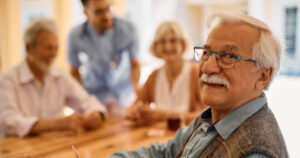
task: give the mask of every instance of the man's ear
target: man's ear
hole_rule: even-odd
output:
[[[258,72],[260,75],[255,85],[256,89],[261,90],[263,90],[268,83],[269,83],[273,73],[273,68],[260,68],[262,69],[258,70]]]

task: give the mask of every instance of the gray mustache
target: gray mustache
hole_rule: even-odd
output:
[[[228,89],[230,88],[230,84],[228,80],[225,78],[221,77],[218,75],[214,74],[212,75],[202,74],[200,78],[200,79],[202,82],[206,82],[212,84],[222,84]]]

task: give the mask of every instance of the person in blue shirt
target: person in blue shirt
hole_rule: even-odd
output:
[[[281,47],[280,43],[270,30],[268,26],[261,21],[247,15],[238,13],[221,12],[213,15],[208,19],[209,34],[204,45],[195,47],[195,60],[199,62],[199,74],[200,94],[202,102],[210,107],[204,111],[187,127],[182,128],[178,131],[173,139],[169,140],[166,144],[160,143],[153,144],[147,147],[142,147],[133,151],[123,150],[113,154],[110,158],[144,158],[148,157],[163,158],[226,158],[289,158],[286,146],[278,124],[268,104],[264,91],[268,89],[273,78],[279,70],[280,65]]]
[[[81,0],[84,7],[84,13],[87,17],[87,21],[77,26],[72,29],[68,38],[68,60],[71,66],[71,73],[85,88],[90,93],[96,95],[101,102],[105,104],[109,104],[114,103],[119,105],[128,104],[132,95],[134,97],[134,93],[137,88],[140,74],[140,65],[137,59],[138,45],[138,41],[135,28],[132,23],[120,18],[113,16],[111,10],[111,0]]]

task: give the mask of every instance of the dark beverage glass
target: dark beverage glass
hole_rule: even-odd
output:
[[[175,131],[180,128],[181,124],[181,119],[179,118],[170,118],[167,120],[168,128],[169,130],[174,131]]]

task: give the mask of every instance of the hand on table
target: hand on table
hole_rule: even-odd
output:
[[[93,112],[88,115],[84,117],[83,126],[87,129],[95,129],[99,127],[100,127],[103,122],[100,112],[96,111]]]
[[[127,118],[136,122],[140,124],[150,124],[153,122],[161,121],[175,114],[175,113],[169,110],[157,107],[155,104],[148,104],[141,102],[143,101],[139,101],[135,103],[130,107],[129,108],[126,113],[126,118]]]
[[[138,101],[136,102],[127,109],[126,114],[126,118],[132,120],[137,121],[142,119],[141,112],[140,113],[141,109],[145,108],[146,105],[141,101]]]
[[[140,110],[140,114],[144,122],[149,123],[156,122],[164,120],[168,118],[171,112],[169,110],[157,107],[152,108],[148,106]]]
[[[84,116],[81,114],[75,113],[71,115],[63,118],[58,119],[57,124],[59,130],[70,130],[76,133],[79,133],[85,129],[82,127],[84,120]]]

